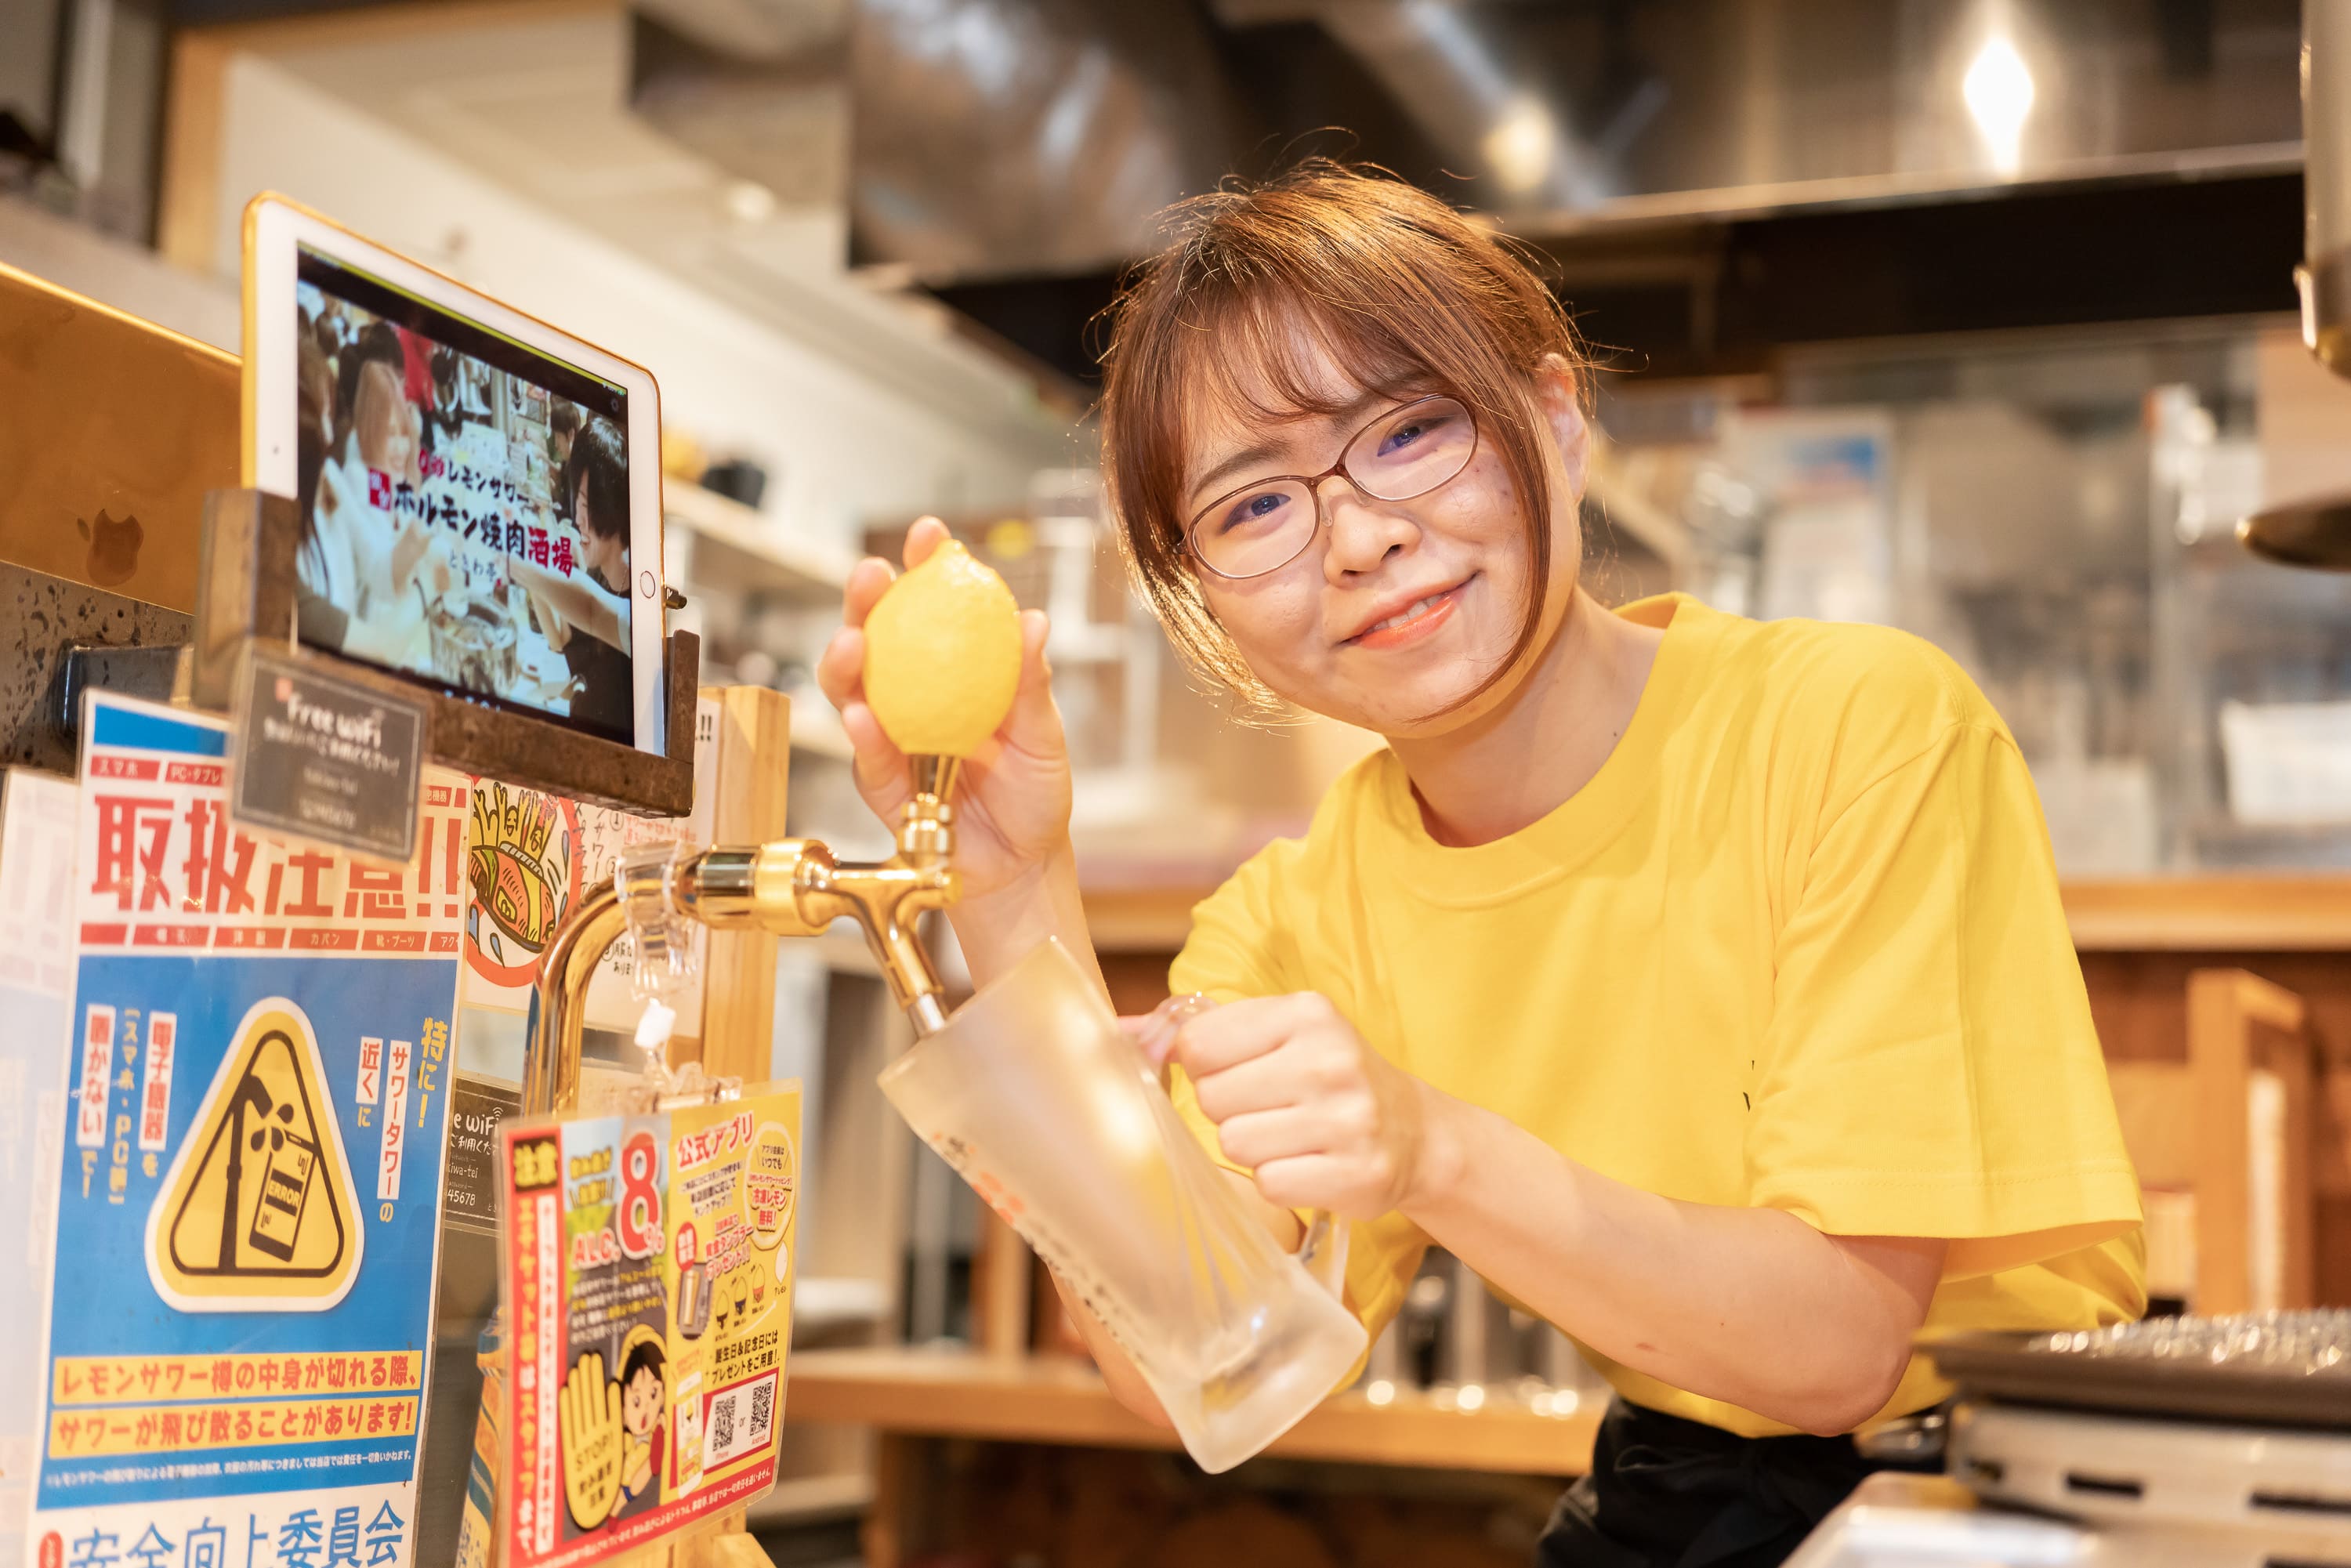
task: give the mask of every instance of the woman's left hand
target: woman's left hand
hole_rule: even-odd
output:
[[[1315,992],[1234,1001],[1190,1018],[1176,1037],[1173,1058],[1186,1070],[1201,1110],[1216,1124],[1225,1157],[1253,1171],[1258,1189],[1268,1201],[1285,1207],[1322,1207],[1350,1219],[1370,1220],[1407,1205],[1425,1181],[1430,1113],[1442,1098],[1435,1089],[1379,1056],[1328,998]]]

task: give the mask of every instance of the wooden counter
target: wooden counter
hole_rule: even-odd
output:
[[[2075,944],[2082,952],[2279,952],[2351,951],[2351,876],[2189,876],[2065,883],[2061,893]],[[1089,921],[1098,946],[1108,954],[1168,953],[1178,951],[1189,931],[1191,909],[1212,886],[1089,886],[1084,894]]]
[[[867,1424],[893,1436],[975,1438],[1029,1444],[1176,1449],[1174,1433],[1147,1425],[1118,1406],[1092,1368],[1071,1359],[1044,1356],[994,1358],[968,1353],[930,1353],[893,1349],[799,1351],[790,1358],[787,1409],[790,1423]],[[1471,1412],[1441,1408],[1421,1396],[1406,1395],[1382,1407],[1352,1392],[1330,1400],[1274,1444],[1268,1453],[1290,1458],[1552,1476],[1579,1474],[1588,1466],[1599,1415],[1596,1406],[1565,1416],[1539,1415],[1513,1399]]]
[[[2201,876],[2168,879],[2069,882],[2062,889],[2066,915],[2078,950],[2085,952],[2284,952],[2351,951],[2351,879],[2336,875],[2304,876]]]

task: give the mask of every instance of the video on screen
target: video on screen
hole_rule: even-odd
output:
[[[633,738],[627,412],[622,390],[304,246],[298,255],[298,628],[304,643],[626,743]]]

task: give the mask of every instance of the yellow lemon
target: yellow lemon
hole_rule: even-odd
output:
[[[887,736],[905,753],[965,757],[978,748],[998,728],[1010,706],[1020,675],[1021,641],[1017,603],[1002,579],[958,542],[948,541],[892,585],[867,617],[863,681],[866,699]]]

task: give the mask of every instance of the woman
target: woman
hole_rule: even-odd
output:
[[[580,580],[538,567],[517,556],[508,569],[528,593],[549,645],[565,658],[572,678],[569,716],[609,735],[626,737],[633,726],[633,689],[629,649],[630,516],[626,442],[613,420],[592,415],[580,430],[559,479],[580,538]]]
[[[298,630],[303,641],[381,664],[413,668],[423,619],[424,594],[445,591],[449,579],[446,549],[417,517],[402,518],[380,500],[382,484],[419,486],[421,429],[417,411],[403,396],[396,371],[381,360],[364,361],[355,381],[347,455],[338,460],[321,455],[315,475],[309,470],[312,404],[323,401],[323,371],[304,370],[301,379],[304,444],[297,449],[303,497],[301,535],[297,552]]]
[[[1233,687],[1377,730],[1388,744],[1333,785],[1303,840],[1272,844],[1198,907],[1171,986],[1220,999],[1178,1035],[1179,1103],[1290,1242],[1295,1207],[1326,1207],[1353,1222],[1348,1301],[1376,1332],[1433,1240],[1575,1340],[1616,1389],[1590,1475],[1561,1501],[1540,1553],[1551,1564],[1776,1563],[1861,1477],[1852,1430],[1944,1396],[1914,1338],[1969,1327],[2088,1328],[2144,1309],[2139,1213],[2030,779],[2004,727],[1960,670],[1928,644],[1883,628],[1742,621],[1675,595],[1607,611],[1580,586],[1578,514],[1589,451],[1583,368],[1558,306],[1515,257],[1437,201],[1400,184],[1317,163],[1261,188],[1201,198],[1116,306],[1102,412],[1106,472],[1135,570],[1180,650]],[[1088,951],[1068,832],[1069,765],[1031,612],[1022,691],[998,737],[968,767],[957,849],[967,892],[952,918],[975,978],[985,982],[1048,935]],[[858,690],[862,620],[889,573],[865,561],[822,665],[874,809],[894,810],[904,779]],[[1097,1324],[1082,1323],[1114,1393],[1147,1415],[1152,1396]],[[926,524],[909,539],[910,561],[941,537]]]

